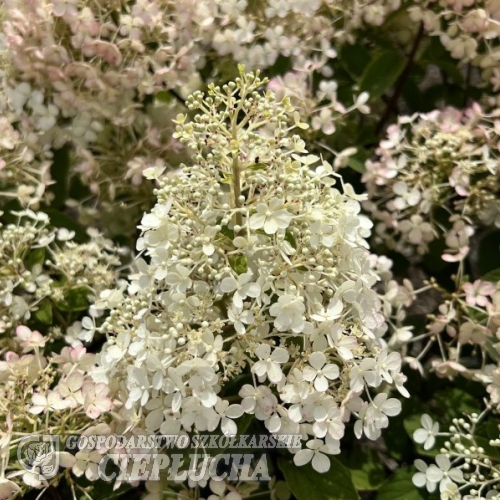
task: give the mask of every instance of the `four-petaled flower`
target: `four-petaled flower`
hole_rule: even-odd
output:
[[[328,364],[326,357],[322,352],[314,352],[310,357],[308,361],[310,366],[305,366],[303,370],[303,377],[305,381],[313,382],[315,389],[320,392],[325,392],[329,386],[329,381],[337,379],[339,376],[339,369],[337,365],[333,364]]]
[[[252,370],[257,376],[262,377],[267,376],[270,381],[276,384],[282,380],[283,374],[280,365],[286,363],[289,358],[289,353],[285,348],[276,347],[271,354],[271,346],[268,344],[261,344],[255,351],[255,353],[260,359],[253,365]]]
[[[249,220],[249,227],[254,230],[263,228],[266,234],[274,234],[280,230],[285,230],[289,225],[292,219],[292,214],[282,207],[284,206],[283,202],[277,198],[273,198],[268,204],[264,203],[259,203],[256,207],[256,213],[251,216]]]

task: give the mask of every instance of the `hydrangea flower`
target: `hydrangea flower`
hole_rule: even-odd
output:
[[[433,422],[430,416],[426,414],[422,414],[421,420],[422,428],[417,429],[413,434],[413,439],[419,444],[423,445],[424,449],[427,450],[432,449],[435,443],[435,438],[439,431],[439,422]]]
[[[487,114],[478,104],[474,104],[463,112],[453,108],[410,116],[400,116],[397,123],[387,128],[387,138],[381,142],[376,152],[376,158],[366,162],[367,170],[363,176],[370,198],[365,205],[376,221],[376,239],[407,255],[411,255],[414,248],[422,255],[427,252],[429,243],[443,235],[447,248],[442,257],[447,262],[460,262],[468,255],[470,248],[469,241],[474,232],[474,225],[496,226],[498,222],[495,208],[499,192],[498,181],[499,131],[495,117]],[[444,209],[448,212],[448,224],[438,223],[438,213]],[[426,175],[421,174],[422,168],[426,168]]]
[[[187,101],[189,109],[198,112],[190,122],[183,114],[176,119],[176,138],[194,150],[193,161],[178,177],[161,177],[156,206],[141,220],[142,233],[137,244],[143,256],[122,303],[114,303],[108,319],[97,329],[109,337],[99,356],[98,381],[110,385],[110,397],[122,402],[116,427],[137,432],[154,432],[176,422],[181,432],[211,431],[222,425],[222,432],[232,434],[242,413],[250,414],[274,435],[302,433],[308,445],[295,457],[301,464],[310,461],[321,473],[329,469],[328,454],[338,453],[348,419],[359,419],[368,437],[375,439],[388,424],[388,417],[399,413],[401,404],[376,390],[382,385],[401,385],[399,354],[388,355],[380,339],[385,331],[378,294],[371,288],[377,281],[365,239],[369,227],[360,212],[359,198],[348,185],[343,193],[341,177],[332,175],[332,166],[306,151],[292,129],[303,125],[287,98],[278,102],[272,92],[260,93],[258,88],[267,82],[256,73],[245,74],[240,68],[240,77],[221,88],[211,85],[207,96],[197,91]],[[243,384],[230,405],[221,389],[247,372],[254,382]],[[329,237],[318,239],[311,229],[319,223],[328,229]],[[207,240],[214,247],[206,252]]]

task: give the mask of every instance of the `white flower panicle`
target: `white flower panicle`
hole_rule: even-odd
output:
[[[161,180],[156,206],[142,218],[137,248],[141,253],[125,299],[113,309],[100,329],[109,337],[98,357],[100,366],[94,374],[95,381],[109,384],[112,396],[121,402],[119,429],[167,433],[222,430],[227,435],[235,434],[238,418],[244,413],[254,415],[272,435],[301,434],[308,445],[296,456],[298,465],[311,461],[321,472],[329,469],[328,453],[338,453],[346,424],[351,418],[358,419],[356,434],[376,439],[402,405],[380,390],[395,384],[403,391],[400,356],[388,353],[380,339],[386,329],[374,285],[379,277],[372,271],[366,238],[370,233],[371,222],[360,214],[359,198],[347,184],[343,193],[333,186],[331,165],[308,153],[302,140],[290,132],[303,124],[286,97],[279,103],[271,92],[259,93],[258,88],[267,82],[256,73],[245,74],[240,67],[240,77],[221,88],[211,85],[207,96],[198,91],[186,101],[190,110],[198,112],[193,121],[178,115],[176,137],[194,150],[194,163],[175,178]],[[238,392],[228,403],[225,390],[228,382],[233,380]]]

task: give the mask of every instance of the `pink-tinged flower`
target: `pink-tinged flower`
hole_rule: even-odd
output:
[[[444,109],[441,113],[439,118],[441,122],[440,127],[442,131],[453,133],[458,131],[461,127],[461,123],[463,114],[460,110],[450,107]]]
[[[84,377],[82,373],[75,371],[68,376],[65,380],[60,381],[57,387],[57,390],[59,393],[65,400],[70,408],[75,408],[79,405],[83,404],[83,397],[81,389],[84,381]]]
[[[102,383],[95,384],[91,382],[86,382],[82,388],[82,393],[84,397],[84,407],[88,417],[94,419],[98,418],[101,414],[110,410],[112,406],[112,401],[107,396],[109,391],[109,387],[106,384]]]
[[[458,262],[462,261],[468,254],[470,249],[469,245],[464,247],[460,248],[457,253],[454,254],[450,253],[446,253],[442,255],[442,259],[447,262],[453,263],[454,262]]]
[[[76,367],[82,371],[88,371],[95,363],[95,355],[87,352],[86,348],[82,345],[78,345],[74,347],[65,347],[62,349],[60,354],[54,355],[51,361],[58,364],[61,364],[63,373],[67,374]]]
[[[470,344],[484,345],[488,339],[492,336],[492,332],[486,327],[470,321],[468,321],[460,326],[459,340],[461,344],[472,343]]]
[[[443,362],[440,360],[435,360],[431,362],[432,371],[433,369],[439,377],[447,378],[450,380],[454,379],[458,373],[464,374],[469,370],[462,365],[454,361],[449,361]]]
[[[11,498],[20,491],[20,487],[14,482],[4,478],[0,478],[0,500],[6,500]]]
[[[49,411],[54,411],[66,409],[68,407],[68,403],[64,401],[59,393],[55,391],[52,391],[46,396],[40,393],[35,393],[32,397],[32,406],[28,411],[33,414],[37,415],[41,413],[45,413]]]
[[[52,3],[53,7],[52,12],[55,16],[60,17],[66,16],[70,18],[76,16],[77,12],[77,8],[78,0],[53,0]]]
[[[94,40],[94,41],[87,43],[83,45],[82,50],[86,57],[93,57],[97,56],[100,57],[108,63],[117,66],[122,63],[123,57],[120,51],[116,45],[111,43],[100,40]]]
[[[25,326],[18,326],[16,330],[16,334],[23,349],[23,353],[26,353],[38,348],[42,348],[45,346],[46,340],[37,330],[33,331]]]
[[[452,337],[456,336],[456,331],[454,327],[451,326],[451,323],[456,316],[456,311],[452,305],[442,304],[438,307],[440,314],[437,315],[436,320],[429,324],[428,327],[429,331],[430,331],[437,335],[441,333],[446,327],[446,332]]]
[[[466,301],[468,305],[472,306],[476,305],[482,307],[486,307],[489,302],[488,297],[494,293],[495,289],[494,285],[490,282],[477,280],[472,283],[463,283],[463,289],[466,295]]]

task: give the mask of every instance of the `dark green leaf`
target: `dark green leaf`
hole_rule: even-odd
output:
[[[361,91],[367,91],[372,99],[378,98],[388,90],[395,82],[405,66],[405,58],[397,52],[388,50],[381,53],[366,67],[361,77],[359,84]]]
[[[346,458],[346,453],[341,454],[339,458],[350,470],[353,483],[358,491],[376,491],[386,478],[386,473],[384,468],[376,451],[370,448],[365,450],[357,446],[352,453]]]
[[[224,235],[224,236],[228,238],[232,241],[234,239],[235,235],[234,236],[234,231],[231,229],[226,225],[224,226],[222,226],[220,233]]]
[[[395,472],[391,478],[380,488],[376,498],[378,500],[424,500],[428,497],[425,491],[417,488],[412,482],[412,475],[418,471],[412,468],[402,468]]]
[[[370,63],[370,55],[364,46],[360,44],[351,45],[349,44],[345,44],[340,51],[339,57],[339,61],[350,76],[356,81],[363,73],[365,69]]]
[[[468,392],[457,387],[454,387],[449,389],[438,391],[435,394],[433,399],[437,402],[436,408],[445,420],[446,423],[451,423],[452,419],[461,416],[461,413],[470,413],[477,412],[479,403],[476,398]]]
[[[27,264],[28,269],[33,270],[34,265],[43,265],[45,260],[45,248],[43,247],[41,248],[36,248],[32,250],[29,254]]]
[[[418,85],[419,80],[411,79],[407,79],[404,83],[402,89],[402,95],[407,104],[412,112],[430,111],[432,108],[423,98],[422,93]]]
[[[489,273],[498,269],[498,260],[500,241],[500,231],[495,231],[486,235],[480,239],[479,254],[477,258],[477,263],[479,274],[484,279]]]
[[[285,234],[285,240],[295,249],[297,249],[297,243],[293,235],[287,230]]]
[[[248,265],[246,256],[242,255],[234,255],[229,257],[229,263],[232,269],[239,275],[245,273],[248,269]]]
[[[82,311],[86,310],[89,306],[89,292],[88,288],[84,287],[79,287],[70,290],[65,296],[63,301],[57,304],[58,308],[63,311]]]
[[[322,474],[315,471],[310,464],[299,467],[295,466],[291,460],[279,459],[279,467],[284,476],[288,486],[297,500],[355,500],[359,498],[351,477],[350,471],[338,460],[330,456],[331,467],[327,473]]]
[[[500,267],[496,269],[491,271],[485,274],[481,279],[485,281],[489,281],[495,283],[499,281],[500,281]]]
[[[357,172],[362,173],[366,171],[364,160],[363,162],[359,157],[353,156],[348,159],[348,166]]]
[[[37,310],[34,314],[34,318],[41,323],[47,325],[51,325],[53,320],[52,308],[52,304],[49,300],[45,300],[40,303]]]

